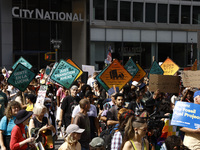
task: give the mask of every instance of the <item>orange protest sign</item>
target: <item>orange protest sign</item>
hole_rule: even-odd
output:
[[[167,58],[163,64],[161,66],[162,70],[163,68],[164,74],[162,75],[173,75],[179,70],[179,66],[174,63],[170,58]]]
[[[197,59],[196,59],[191,69],[192,71],[196,71],[197,69]]]
[[[131,74],[120,64],[118,60],[115,59],[110,65],[104,72],[100,77],[101,80],[110,88],[114,87],[113,86],[114,84],[114,86],[119,88],[119,90],[121,90],[125,84],[131,80],[132,78]]]
[[[136,64],[139,70],[132,80],[133,81],[137,81],[138,83],[141,79],[145,77],[146,73],[140,66],[139,64]]]
[[[83,72],[71,59],[67,59],[67,62],[78,69],[79,71],[80,69],[80,71],[75,80],[73,81],[76,81],[83,73]]]

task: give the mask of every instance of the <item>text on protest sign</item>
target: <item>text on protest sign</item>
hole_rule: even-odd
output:
[[[173,114],[171,124],[174,125],[184,127],[195,129],[200,128],[200,105],[198,104],[191,103],[178,101],[177,103],[176,101],[175,107],[173,111]]]
[[[32,67],[32,65],[22,57],[20,57],[16,63],[12,66],[12,69],[15,69],[18,64],[20,63],[29,69],[33,68]]]
[[[133,81],[137,81],[138,83],[141,79],[145,77],[146,73],[140,66],[139,64],[136,64],[139,70],[132,80]]]
[[[179,66],[174,63],[170,58],[167,58],[163,64],[161,66],[162,70],[163,68],[164,74],[162,75],[173,75],[179,70]]]
[[[44,104],[44,102],[47,90],[48,86],[46,85],[40,85],[40,88],[37,95],[38,95],[36,100],[36,104]]]
[[[132,59],[129,59],[125,65],[124,66],[124,67],[133,77],[138,73],[139,69],[135,63],[134,63]]]
[[[154,74],[150,74],[149,86],[149,90],[152,91],[156,91],[158,88],[160,92],[173,93],[179,93],[179,92],[180,77],[178,76],[167,76]]]
[[[200,70],[196,71],[183,71],[182,74],[182,78],[184,87],[195,87],[199,88],[200,86],[200,79],[199,81],[200,77]]]
[[[77,66],[71,59],[67,59],[67,62],[74,66],[75,67],[80,71],[75,80],[77,80],[83,73],[84,72],[80,69],[81,68]]]

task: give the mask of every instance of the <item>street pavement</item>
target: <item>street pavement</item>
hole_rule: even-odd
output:
[[[64,139],[63,138],[59,136],[57,140],[56,142],[55,140],[55,150],[59,150],[57,149],[64,143]]]

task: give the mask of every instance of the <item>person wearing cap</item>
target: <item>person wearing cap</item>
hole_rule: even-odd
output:
[[[66,127],[70,124],[71,124],[71,118],[72,112],[76,105],[78,105],[78,104],[80,100],[81,99],[77,96],[78,88],[76,85],[73,85],[70,90],[70,95],[69,95],[64,98],[61,106],[60,117],[61,121],[60,119],[59,124],[60,128],[62,124],[63,125]]]
[[[185,134],[183,144],[189,148],[189,149],[194,150],[199,149],[200,147],[200,135],[199,137],[200,132],[200,128],[196,129],[186,128],[188,127],[183,127],[179,129],[184,132],[185,132]],[[193,96],[194,100],[195,105],[196,104],[200,104],[200,90],[199,90],[195,92]]]
[[[57,149],[60,150],[70,150],[68,149],[75,150],[81,150],[81,146],[79,142],[77,141],[80,140],[81,136],[81,135],[85,130],[86,129],[81,129],[78,125],[74,124],[71,124],[67,127],[66,132],[66,133],[64,137],[66,138],[64,138],[65,142]]]
[[[105,150],[105,144],[104,146],[105,143],[103,139],[99,137],[95,137],[95,139],[94,137],[90,143],[89,142],[90,148],[90,150]]]
[[[33,113],[34,112],[29,111],[29,112],[25,110],[21,110],[17,113],[16,118],[14,122],[16,124],[12,130],[11,134],[10,147],[11,150],[26,150],[29,146],[33,146],[33,143],[35,139],[31,137],[32,138],[27,138],[26,135],[25,131],[25,127],[28,123],[30,118]]]

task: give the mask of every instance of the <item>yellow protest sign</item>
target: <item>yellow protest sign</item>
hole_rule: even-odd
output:
[[[79,71],[80,69],[80,71],[75,80],[73,81],[76,81],[83,73],[83,72],[71,59],[67,59],[67,62],[78,69]]]
[[[132,80],[133,81],[137,81],[138,83],[141,79],[145,77],[146,73],[140,66],[139,64],[136,64],[139,70]]]
[[[164,74],[162,75],[173,75],[179,70],[179,66],[177,64],[176,66],[176,62],[175,64],[170,58],[167,58],[163,64],[161,66],[162,70],[163,68]]]
[[[110,88],[114,87],[112,86],[114,85],[120,89],[118,90],[121,90],[125,84],[131,80],[132,78],[131,74],[120,64],[118,60],[115,59],[110,65],[103,73],[100,77],[101,80]]]

